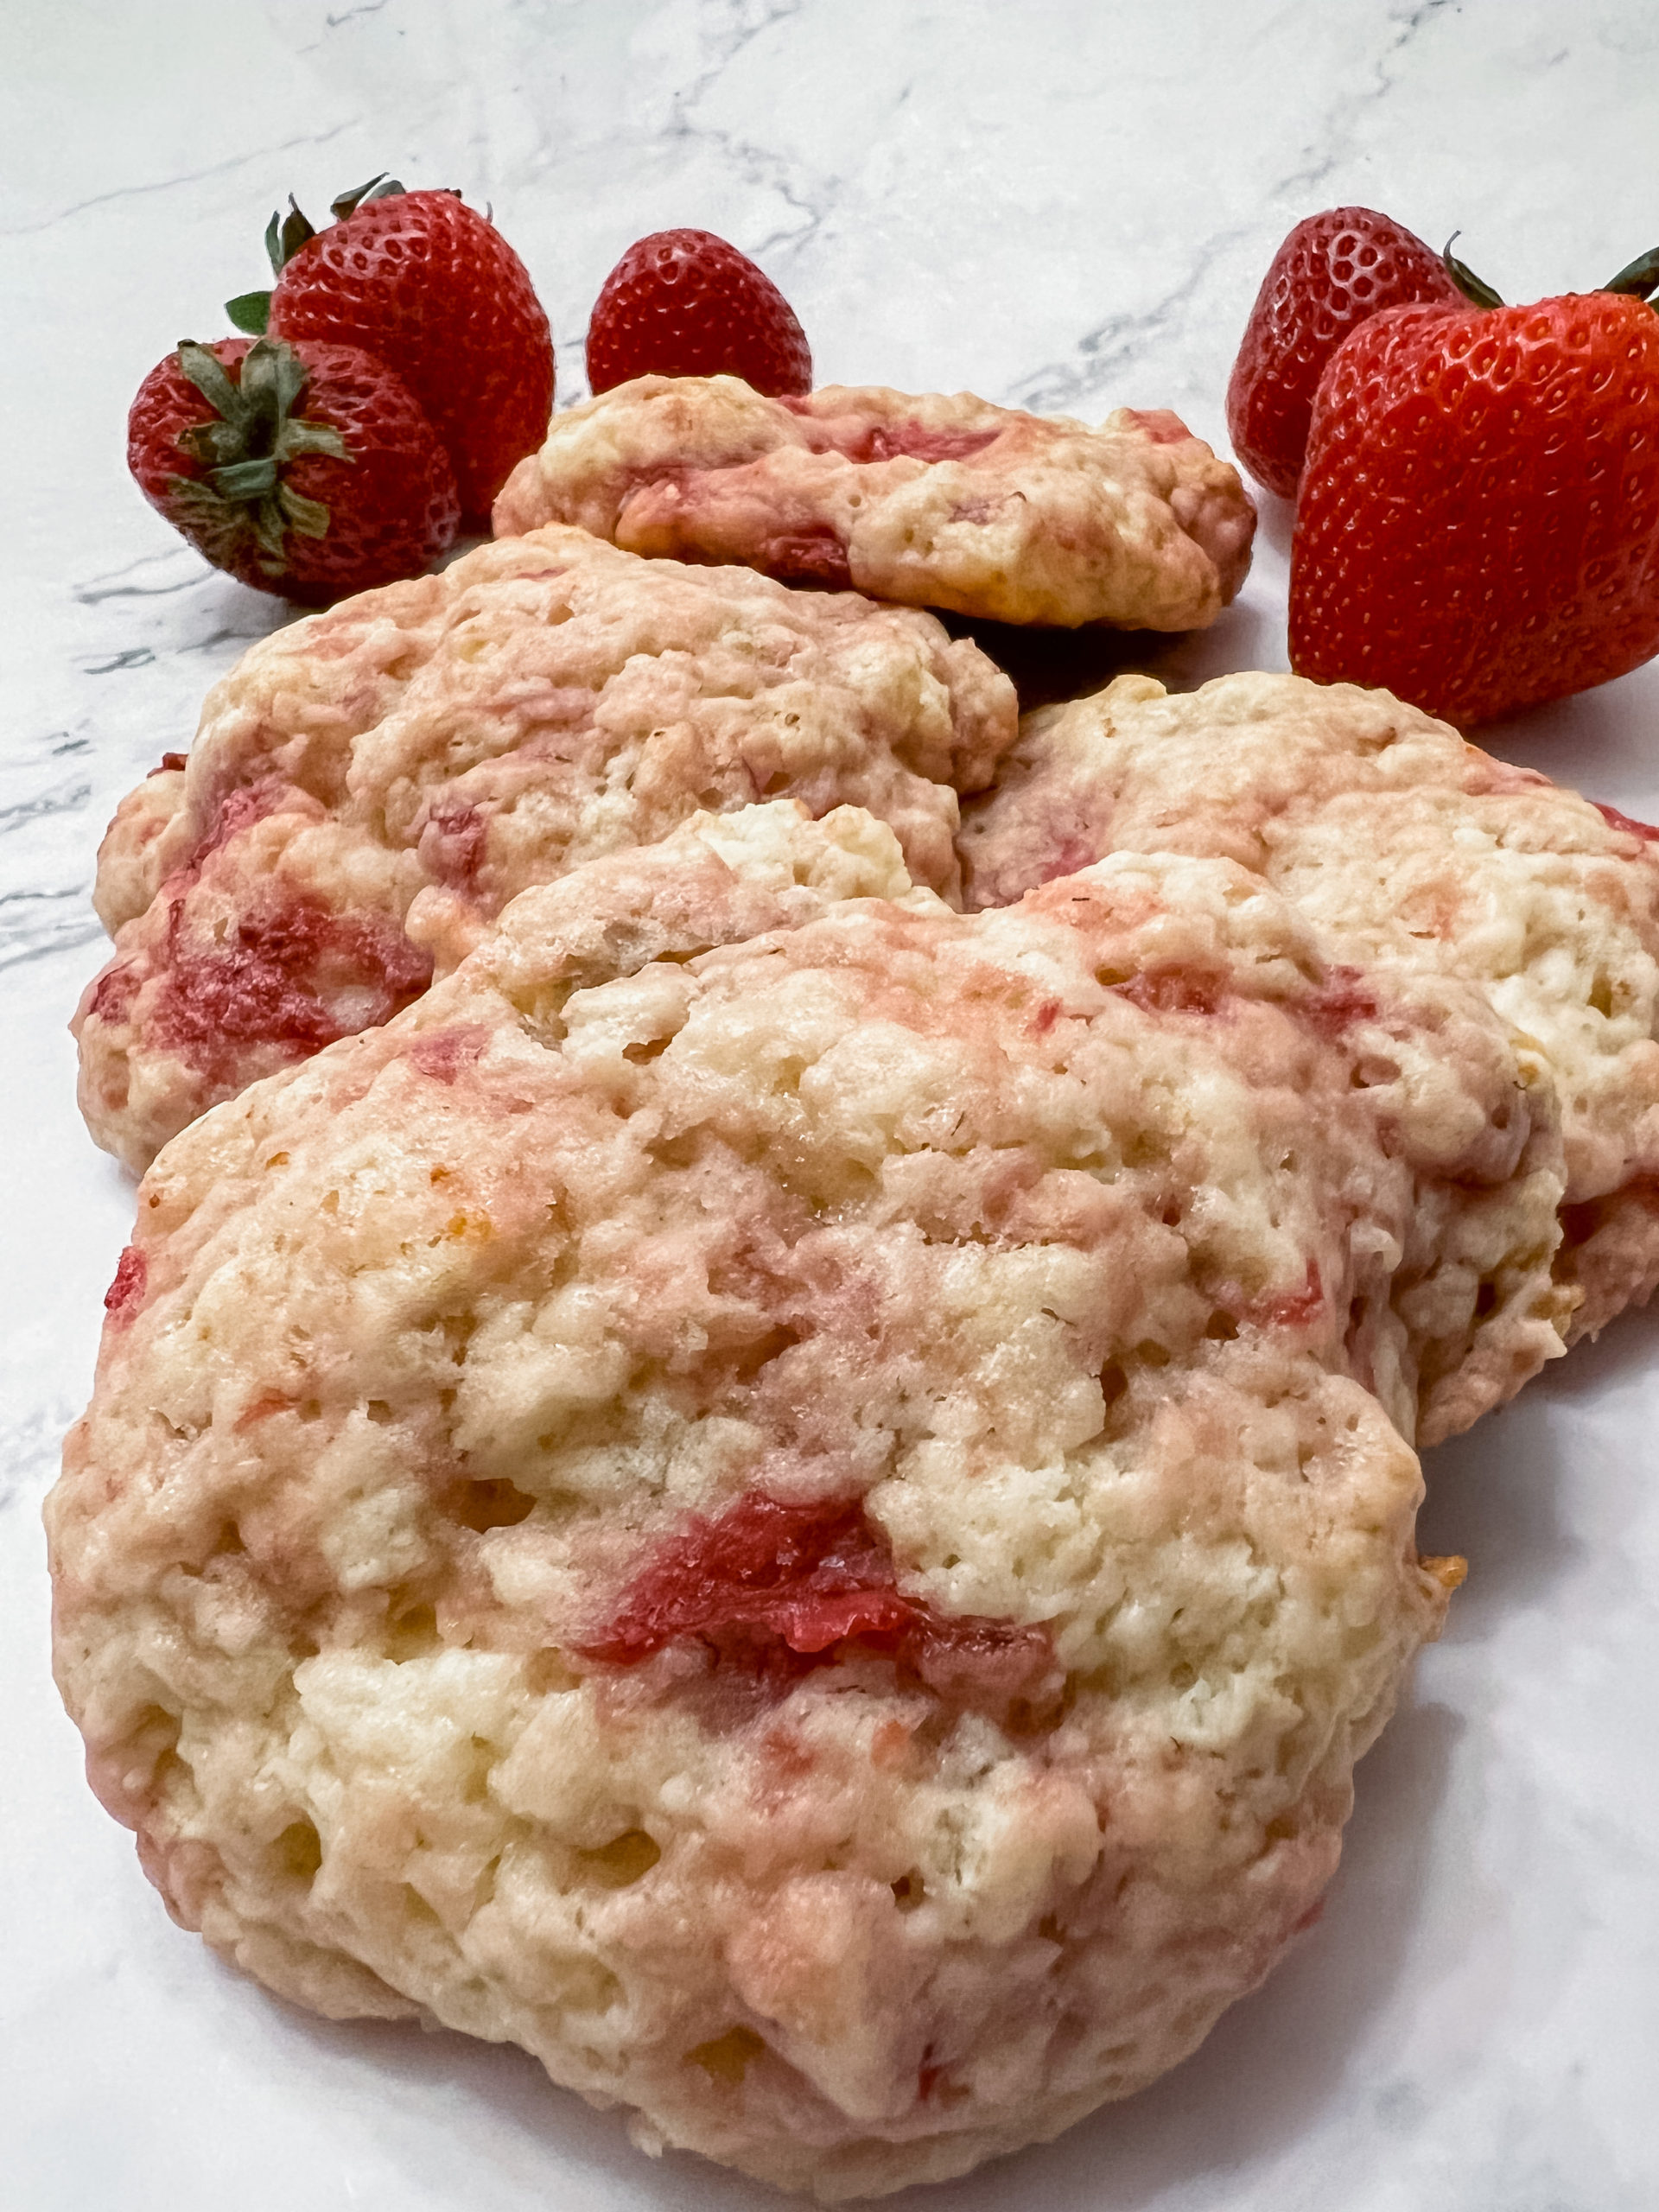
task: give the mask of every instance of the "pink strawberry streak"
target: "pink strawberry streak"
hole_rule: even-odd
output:
[[[890,1560],[882,1555],[858,1504],[789,1505],[757,1491],[714,1521],[694,1520],[677,1537],[662,1545],[634,1579],[610,1624],[583,1648],[588,1656],[634,1664],[683,1637],[704,1637],[734,1628],[777,1636],[796,1652],[815,1653],[867,1627],[883,1633],[909,1624],[916,1609],[898,1598]]]
[[[1119,995],[1147,1012],[1213,1016],[1233,994],[1229,976],[1222,969],[1172,964],[1147,969],[1114,987]],[[1379,1005],[1361,969],[1336,965],[1326,971],[1319,984],[1286,1007],[1324,1037],[1334,1040],[1355,1022],[1376,1019]]]
[[[130,1244],[123,1249],[114,1276],[105,1294],[103,1301],[111,1326],[124,1326],[130,1323],[143,1303],[147,1287],[148,1267],[144,1254]]]
[[[432,807],[416,844],[419,859],[430,878],[449,888],[466,893],[474,892],[487,852],[489,823],[479,809],[469,802],[451,802]]]
[[[296,900],[241,917],[226,939],[194,944],[183,928],[183,901],[177,899],[169,919],[167,971],[153,1018],[154,1039],[212,1081],[235,1083],[240,1079],[239,1054],[249,1046],[276,1046],[291,1058],[304,1058],[348,1033],[325,994],[343,988],[368,993],[372,1000],[365,1026],[384,1022],[425,988],[431,976],[430,957],[412,945],[395,922],[378,917],[340,915],[310,901]]]
[[[488,1046],[490,1033],[482,1024],[469,1024],[424,1033],[410,1046],[406,1058],[423,1074],[448,1087],[454,1084],[463,1070],[474,1065]]]
[[[1381,1013],[1378,1003],[1361,969],[1338,964],[1327,969],[1319,985],[1300,1003],[1304,1017],[1324,1036],[1335,1039],[1355,1022],[1376,1020]]]
[[[1630,817],[1611,805],[1599,802],[1592,802],[1609,825],[1616,830],[1634,836],[1646,842],[1659,842],[1659,827],[1649,824]]]
[[[140,988],[140,978],[132,963],[113,963],[100,973],[91,988],[88,1014],[105,1022],[115,1023],[124,1020]]]
[[[851,588],[851,576],[847,545],[829,524],[774,535],[766,541],[764,550],[766,572],[781,579],[834,589]]]
[[[258,779],[251,784],[229,790],[218,803],[208,828],[198,841],[181,872],[188,881],[194,882],[209,856],[245,830],[279,810],[293,788],[281,777],[274,774]],[[164,756],[163,765],[178,756]]]
[[[1145,969],[1115,987],[1120,995],[1147,1012],[1214,1015],[1227,993],[1227,979],[1218,972],[1172,966]]]
[[[836,452],[860,464],[876,463],[897,458],[915,458],[929,463],[969,459],[990,446],[1001,433],[1001,428],[956,429],[927,426],[915,420],[870,424],[855,416],[833,417],[817,415],[810,398],[785,397],[779,403],[810,427],[809,441],[815,450]]]
[[[270,880],[255,880],[249,906],[222,937],[189,927],[186,903],[212,855],[291,799],[294,788],[271,775],[226,793],[192,853],[162,887],[168,915],[159,982],[149,1018],[151,1042],[175,1053],[211,1084],[236,1090],[248,1077],[241,1058],[247,1047],[276,1046],[287,1059],[301,1059],[358,1029],[383,1023],[423,992],[431,980],[431,961],[389,916],[340,912],[303,895],[280,899]],[[137,964],[117,961],[94,979],[85,1002],[87,1015],[111,1024],[127,1020],[144,978]],[[353,1001],[351,1020],[341,1018],[341,998]],[[182,765],[182,756],[168,755],[162,766]]]
[[[1321,1272],[1316,1259],[1306,1261],[1303,1284],[1294,1288],[1274,1289],[1252,1297],[1236,1281],[1226,1281],[1215,1284],[1213,1294],[1218,1306],[1241,1324],[1255,1328],[1304,1331],[1319,1322],[1325,1313],[1326,1300]]]
[[[638,1665],[672,1643],[690,1638],[711,1645],[722,1662],[754,1673],[799,1672],[831,1660],[849,1643],[886,1653],[932,1684],[960,1696],[1018,1697],[1052,1671],[1052,1650],[1046,1631],[984,1617],[946,1617],[899,1591],[890,1550],[856,1500],[792,1504],[753,1491],[715,1520],[694,1519],[653,1551],[628,1586],[614,1615],[578,1648],[584,1657],[624,1667]]]
[[[1306,1264],[1304,1283],[1300,1289],[1267,1294],[1241,1309],[1240,1318],[1262,1326],[1305,1329],[1322,1317],[1325,1303],[1320,1271],[1317,1261],[1310,1258]]]
[[[1193,434],[1179,416],[1169,410],[1126,410],[1133,423],[1153,444],[1164,445],[1188,442]]]

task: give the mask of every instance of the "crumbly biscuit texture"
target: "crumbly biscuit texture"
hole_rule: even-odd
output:
[[[823,388],[800,398],[768,399],[734,377],[637,378],[556,417],[542,450],[520,462],[498,499],[493,526],[504,536],[554,520],[574,522],[637,552],[695,562],[741,562],[785,581],[854,588],[875,597],[1014,623],[1184,630],[1211,624],[1236,592],[1248,569],[1255,513],[1237,473],[1167,410],[1116,410],[1098,427],[997,407],[969,393],[912,395],[878,386]]]
[[[78,1015],[83,1110],[97,1141],[140,1171],[168,1138],[218,1098],[406,1005],[517,892],[599,855],[661,836],[694,812],[789,794],[817,813],[856,801],[894,826],[915,879],[954,899],[957,791],[982,787],[1016,729],[1013,687],[969,642],[952,642],[931,616],[842,595],[798,594],[749,571],[646,563],[575,529],[555,527],[477,550],[445,570],[356,597],[260,642],[211,693],[187,768],[166,767],[122,804],[99,858],[98,909],[116,938],[116,957],[88,988]]]
[[[1659,833],[1467,744],[1456,731],[1384,693],[1247,673],[1220,678],[1185,696],[1170,696],[1151,678],[1125,676],[1093,697],[1028,716],[995,791],[966,809],[961,845],[969,906],[995,906],[1116,849],[1159,849],[1226,855],[1262,874],[1363,964],[1468,978],[1522,1038],[1535,1042],[1560,1097],[1567,1178],[1557,1278],[1575,1306],[1569,1333],[1594,1332],[1626,1304],[1649,1295],[1659,1270]]]
[[[123,924],[142,913],[153,899],[160,881],[158,848],[183,804],[185,755],[171,753],[121,801],[101,846],[92,896],[93,910],[111,938]]]
[[[1506,1172],[1445,997],[1360,989],[1260,880],[1218,861],[1122,855],[1008,911],[965,918],[908,883],[893,833],[859,812],[779,804],[694,823],[521,895],[464,963],[401,1016],[248,1090],[175,1139],[140,1189],[136,1238],[116,1276],[96,1390],[49,1506],[58,1675],[99,1789],[178,1917],[272,1987],[333,2015],[414,2013],[534,2051],[556,2081],[636,2113],[636,2132],[833,2200],[957,2174],[1137,2088],[1188,2052],[1309,1917],[1336,1862],[1352,1772],[1446,1599],[1412,1548],[1418,1464],[1359,1370],[1408,1396],[1413,1335],[1397,1310],[1414,1215],[1443,1184]]]

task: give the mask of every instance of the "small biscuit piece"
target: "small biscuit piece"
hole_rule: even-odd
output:
[[[907,883],[892,833],[850,808],[817,823],[782,804],[692,824],[520,896],[461,967],[403,1015],[246,1090],[176,1138],[149,1175],[115,1285],[95,1394],[49,1505],[58,1676],[99,1790],[178,1918],[276,1990],[333,2015],[413,2013],[532,2050],[558,2082],[635,2111],[637,2132],[833,2200],[954,2175],[1136,2088],[1189,2051],[1309,1917],[1336,1864],[1352,1776],[1455,1577],[1414,1557],[1418,1463],[1357,1369],[1408,1395],[1416,1343],[1398,1309],[1417,1212],[1499,1164],[1482,1100],[1465,1096],[1455,1002],[1324,966],[1306,923],[1230,862],[1126,854],[1005,911],[964,918]]]
[[[334,1039],[387,1019],[457,959],[513,894],[599,854],[660,836],[697,810],[740,808],[774,793],[797,796],[816,814],[853,800],[893,824],[915,879],[955,899],[957,791],[983,786],[1016,728],[1013,687],[971,644],[950,641],[932,617],[854,598],[793,593],[749,571],[646,563],[571,528],[480,548],[444,571],[360,595],[261,641],[210,694],[188,766],[156,773],[122,804],[99,856],[97,904],[118,950],[84,995],[77,1018],[82,1110],[97,1141],[137,1170],[205,1107]]]
[[[1125,676],[1093,697],[1028,716],[996,789],[965,810],[961,848],[970,906],[996,906],[1116,849],[1160,849],[1226,855],[1261,872],[1362,966],[1464,976],[1541,1052],[1560,1099],[1567,1178],[1557,1280],[1574,1306],[1568,1337],[1593,1333],[1625,1305],[1649,1297],[1659,1272],[1659,833],[1527,771],[1491,759],[1448,727],[1386,694],[1279,676],[1242,673],[1174,697],[1149,678]]]
[[[497,501],[493,526],[503,536],[555,520],[575,523],[638,553],[696,562],[741,562],[785,581],[854,588],[872,596],[1012,623],[1185,630],[1210,625],[1236,594],[1248,569],[1255,514],[1238,474],[1166,410],[1116,410],[1098,429],[997,407],[969,393],[911,395],[882,387],[826,387],[799,398],[764,398],[737,378],[640,378],[556,417],[542,450],[519,463]]]

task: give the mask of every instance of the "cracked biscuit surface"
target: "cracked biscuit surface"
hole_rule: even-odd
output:
[[[790,582],[854,588],[872,596],[1011,623],[1184,630],[1211,624],[1236,594],[1248,569],[1255,513],[1237,473],[1167,410],[1117,410],[1098,427],[997,407],[969,393],[911,395],[880,386],[827,386],[799,398],[765,398],[735,377],[638,378],[556,416],[541,450],[520,461],[496,503],[494,527],[503,536],[553,520],[575,523],[637,552],[694,562],[741,562]]]
[[[1325,940],[1367,966],[1465,977],[1541,1055],[1560,1097],[1566,1178],[1557,1274],[1570,1337],[1592,1332],[1659,1281],[1659,833],[1466,743],[1453,728],[1382,693],[1281,676],[1242,673],[1173,697],[1150,678],[1125,676],[1094,696],[1028,716],[995,790],[966,809],[961,845],[969,906],[995,906],[1116,849],[1160,849],[1226,855],[1262,874],[1315,922]]]
[[[1310,1916],[1336,1862],[1352,1772],[1446,1598],[1412,1548],[1419,1467],[1367,1377],[1402,1414],[1468,1319],[1414,1227],[1483,1179],[1512,1183],[1521,1127],[1497,1128],[1454,984],[1371,982],[1321,960],[1313,930],[1259,880],[1229,861],[1122,854],[1007,910],[963,917],[909,884],[893,833],[860,812],[776,804],[694,823],[521,895],[458,969],[400,1016],[247,1090],[175,1138],[140,1188],[136,1235],[112,1286],[97,1388],[49,1505],[57,1674],[99,1789],[178,1918],[276,1990],[334,2016],[416,2014],[533,2051],[556,2081],[631,2111],[646,2147],[680,2145],[830,2200],[954,2175],[1136,2088],[1189,2051]]]
[[[894,826],[915,879],[954,899],[957,791],[982,786],[1016,728],[1013,688],[984,657],[925,614],[839,595],[796,594],[750,571],[646,563],[574,529],[555,527],[477,550],[443,571],[361,594],[262,640],[209,695],[188,764],[169,761],[124,803],[100,850],[96,901],[117,951],[85,994],[77,1016],[82,1110],[97,1141],[140,1172],[162,1142],[213,1102],[342,1036],[386,1020],[456,959],[512,895],[599,854],[659,837],[692,813],[793,795],[816,813],[856,801]]]

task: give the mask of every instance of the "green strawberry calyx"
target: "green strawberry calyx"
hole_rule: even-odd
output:
[[[265,232],[264,244],[274,276],[279,277],[289,261],[317,234],[315,228],[290,194],[287,215],[274,210]],[[240,294],[224,303],[233,327],[251,335],[262,336],[267,332],[271,295],[269,289]],[[403,194],[406,188],[383,171],[362,185],[339,194],[331,203],[331,212],[337,220],[344,220],[369,201]]]
[[[349,189],[335,197],[330,204],[330,210],[337,220],[346,220],[361,206],[373,200],[404,194],[405,188],[401,181],[390,176],[389,173],[380,172],[361,186]],[[289,247],[289,255],[296,249]]]
[[[213,417],[180,431],[175,443],[205,471],[200,477],[170,476],[166,486],[175,517],[207,537],[226,543],[250,529],[259,548],[259,566],[270,576],[280,576],[288,566],[283,538],[290,528],[304,537],[321,538],[329,528],[328,506],[296,492],[284,474],[289,463],[306,454],[323,454],[349,462],[354,459],[340,429],[295,413],[309,372],[292,346],[262,336],[243,359],[238,384],[208,348],[194,340],[181,341],[175,354],[179,370],[213,409]]]
[[[1637,297],[1651,302],[1656,290],[1659,290],[1659,247],[1649,250],[1627,264],[1599,289],[1605,291]]]
[[[1637,298],[1659,307],[1655,293],[1659,293],[1659,246],[1636,257],[1596,290]],[[1474,305],[1484,308],[1502,308],[1505,303],[1500,295],[1453,254],[1452,249],[1460,233],[1454,232],[1444,249],[1441,260],[1453,281]]]
[[[1447,272],[1459,288],[1474,305],[1487,309],[1500,308],[1505,304],[1499,294],[1452,253],[1452,249],[1460,233],[1455,231],[1447,241],[1441,257]]]

